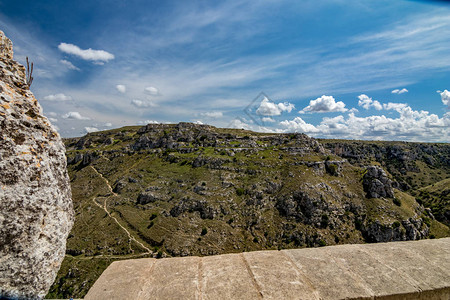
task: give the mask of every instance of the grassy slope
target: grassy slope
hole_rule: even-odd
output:
[[[137,130],[141,127],[126,127],[105,132],[89,134],[91,145],[78,151],[74,145],[79,139],[67,139],[68,157],[73,157],[79,153],[97,154],[97,159],[84,167],[79,163],[69,166],[76,217],[75,224],[67,243],[68,254],[48,297],[54,298],[83,297],[98,276],[113,260],[137,257],[154,256],[205,255],[266,249],[290,248],[364,242],[364,238],[355,225],[359,222],[371,222],[377,220],[388,225],[398,220],[406,219],[416,214],[418,205],[411,195],[399,191],[395,194],[402,206],[395,205],[391,199],[365,199],[361,184],[363,168],[345,163],[339,177],[307,167],[306,162],[322,162],[340,158],[332,155],[312,152],[305,155],[291,154],[283,150],[288,144],[274,147],[261,140],[257,140],[260,151],[236,151],[231,155],[221,147],[200,147],[192,153],[143,151],[127,152],[127,146],[138,138]],[[278,199],[291,197],[293,192],[303,190],[320,200],[312,206],[325,202],[327,206],[318,222],[310,224],[295,217],[286,217],[277,209]],[[170,214],[171,210],[182,202],[206,200],[207,205],[201,209],[214,211],[214,218],[202,217],[202,211],[194,208],[183,212],[175,217]],[[247,136],[262,138],[271,135],[231,129],[215,129],[218,133],[235,135],[238,139],[226,143],[228,149],[239,148]],[[194,168],[191,163],[199,156],[222,160],[221,168],[206,166]],[[143,205],[137,205],[136,200],[141,192],[150,188],[159,196],[157,201]],[[431,230],[436,237],[449,235],[448,228],[437,221],[430,220]],[[433,175],[444,171],[425,167],[424,175],[432,181],[449,175]],[[107,184],[114,189],[120,182],[125,186],[116,195],[111,192]],[[270,193],[265,190],[272,182],[278,186],[275,192]],[[105,138],[112,138],[113,144],[105,145]],[[137,242],[131,241],[124,227]],[[167,134],[174,130],[174,126],[167,128]],[[111,215],[105,213],[103,204]],[[118,225],[112,217],[116,218],[122,227]],[[205,190],[195,192],[198,187]],[[373,142],[380,145],[384,142]]]

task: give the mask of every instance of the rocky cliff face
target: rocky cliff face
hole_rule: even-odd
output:
[[[0,298],[39,299],[44,297],[54,280],[65,254],[66,240],[73,223],[73,212],[70,187],[66,167],[65,150],[60,138],[47,119],[42,114],[42,109],[28,87],[25,76],[25,68],[13,60],[12,43],[0,30],[0,205]]]
[[[382,168],[375,166],[369,166],[366,173],[363,178],[363,186],[364,190],[367,194],[367,197],[372,198],[380,198],[384,197],[393,198],[394,196],[394,192],[392,186],[392,182],[387,176],[386,172]]]
[[[173,124],[152,124],[91,133],[83,137],[65,140],[75,209],[77,217],[67,244],[68,254],[48,297],[83,297],[98,276],[112,260],[122,257],[209,255],[267,249],[283,249],[331,245],[347,243],[382,242],[446,236],[450,234],[414,197],[399,189],[397,180],[388,169],[395,169],[389,159],[385,165],[363,155],[375,146],[360,149],[353,145],[355,152],[362,153],[355,165],[349,162],[352,158],[344,158],[329,151],[331,145],[302,134],[272,134],[186,123]],[[418,145],[405,143],[402,149],[434,149],[435,169],[425,169],[422,175],[438,181],[448,173],[437,153],[450,153],[450,145]],[[392,142],[368,142],[388,149]],[[337,145],[348,143],[353,141],[339,141]]]

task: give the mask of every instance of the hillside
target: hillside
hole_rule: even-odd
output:
[[[82,297],[111,261],[124,258],[207,255],[267,249],[283,249],[341,244],[419,239],[433,237],[450,236],[449,228],[436,220],[430,210],[417,202],[414,197],[420,188],[448,178],[450,173],[450,145],[383,142],[361,142],[317,140],[302,134],[266,134],[234,129],[222,129],[211,126],[180,123],[171,125],[152,124],[142,127],[126,127],[65,140],[76,218],[74,227],[67,241],[67,256],[48,297]]]
[[[430,208],[436,219],[440,221],[450,227],[450,178],[448,178],[443,180],[420,189],[417,197],[417,201],[425,206]]]

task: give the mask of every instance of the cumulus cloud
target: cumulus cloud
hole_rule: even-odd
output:
[[[207,112],[199,114],[204,117],[211,118],[219,118],[223,117],[223,113],[221,112]]]
[[[84,127],[84,129],[86,133],[90,133],[99,131],[99,129],[95,127]]]
[[[64,94],[62,93],[58,93],[60,94],[54,94],[45,96],[43,99],[43,100],[50,101],[68,101],[72,100],[72,97]]]
[[[275,120],[269,117],[266,117],[262,118],[262,121],[268,123],[272,123],[277,122]]]
[[[88,49],[82,49],[75,45],[66,43],[60,43],[58,47],[59,50],[65,53],[77,56],[78,57],[85,60],[105,62],[114,59],[114,55],[106,51],[102,50],[94,50],[90,48]]]
[[[142,125],[153,124],[159,124],[160,122],[153,120],[146,120],[142,121],[138,121],[138,125]]]
[[[145,100],[133,99],[130,103],[136,107],[141,108],[156,107],[157,105],[151,101],[149,100]]]
[[[112,123],[108,122],[103,125],[106,127],[111,127],[114,125]]]
[[[314,100],[310,100],[310,104],[298,113],[315,112],[319,113],[332,112],[344,112],[348,110],[349,109],[345,108],[345,104],[341,101],[336,102],[333,96],[328,96],[324,95]]]
[[[282,112],[290,112],[295,108],[294,104],[292,104],[287,102],[281,103],[275,104],[277,103],[271,102],[267,97],[263,97],[265,98],[261,101],[260,105],[256,111],[257,114],[261,116],[276,116],[281,115]]]
[[[155,87],[149,86],[151,87],[146,87],[144,90],[144,92],[150,95],[157,95],[159,94],[159,90]]]
[[[66,66],[68,69],[80,71],[81,70],[70,62],[71,61],[66,60],[62,59],[64,60],[60,60],[60,63]]]
[[[313,125],[305,122],[302,118],[298,117],[294,118],[296,119],[281,121],[279,124],[288,129],[286,130],[290,132],[292,131],[294,132],[311,133],[316,133],[320,131]]]
[[[58,122],[58,119],[50,117],[48,118],[50,122],[54,123]]]
[[[404,110],[404,109],[408,107],[408,105],[404,103],[394,103],[390,102],[386,104],[383,104],[383,108],[386,110],[394,110],[398,112],[400,112]]]
[[[121,93],[125,93],[126,91],[126,86],[121,84],[117,84],[119,85],[116,85],[116,90]]]
[[[232,128],[241,129],[251,130],[252,129],[251,125],[248,124],[244,121],[238,118],[236,118],[230,123],[228,127]]]
[[[441,96],[442,103],[447,106],[447,109],[450,109],[450,92],[447,90],[445,90],[442,92],[439,91]]]
[[[63,119],[80,120],[89,120],[89,118],[83,116],[78,112],[69,112],[63,115],[62,116]]]
[[[404,104],[399,104],[392,103],[384,105],[388,108],[397,111],[400,116],[392,118],[381,115],[374,115],[366,117],[357,117],[351,112],[346,118],[342,115],[332,118],[323,118],[319,125],[315,126],[306,122],[298,117],[293,120],[286,120],[279,123],[284,127],[284,132],[302,132],[311,134],[315,136],[323,137],[360,139],[387,140],[430,141],[448,141],[450,134],[448,130],[450,126],[450,112],[445,114],[442,118],[427,111],[417,111]]]
[[[359,102],[358,100],[358,105],[362,107],[367,110],[371,108],[372,107],[376,109],[377,110],[382,110],[383,108],[383,107],[380,102],[376,100],[371,100],[373,99],[364,94],[362,94],[358,96]]]
[[[204,123],[199,120],[197,120],[193,122],[194,124],[203,125]]]
[[[395,89],[391,91],[391,93],[396,94],[401,94],[406,93],[409,91],[405,88],[401,88],[403,89]]]

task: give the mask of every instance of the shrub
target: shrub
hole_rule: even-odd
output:
[[[203,228],[201,232],[202,237],[203,236],[207,234],[207,228]]]
[[[236,191],[237,195],[240,196],[244,195],[245,191],[245,189],[243,188],[237,188]]]
[[[319,240],[318,245],[319,243],[319,247],[322,247],[327,245],[325,241],[323,240]]]
[[[333,176],[337,176],[339,175],[338,170],[338,166],[335,164],[328,164],[327,166],[326,164],[326,169],[329,174]]]
[[[326,214],[322,215],[321,220],[321,226],[322,228],[326,228],[327,227],[329,223],[329,219],[328,215],[324,215]]]
[[[393,227],[394,228],[399,228],[401,224],[400,223],[399,221],[395,221],[395,223],[394,221],[392,225]]]
[[[399,199],[395,198],[393,198],[393,203],[398,206],[401,206],[401,201]]]
[[[355,227],[357,230],[361,230],[362,229],[362,225],[363,225],[361,220],[357,219],[355,221]]]

